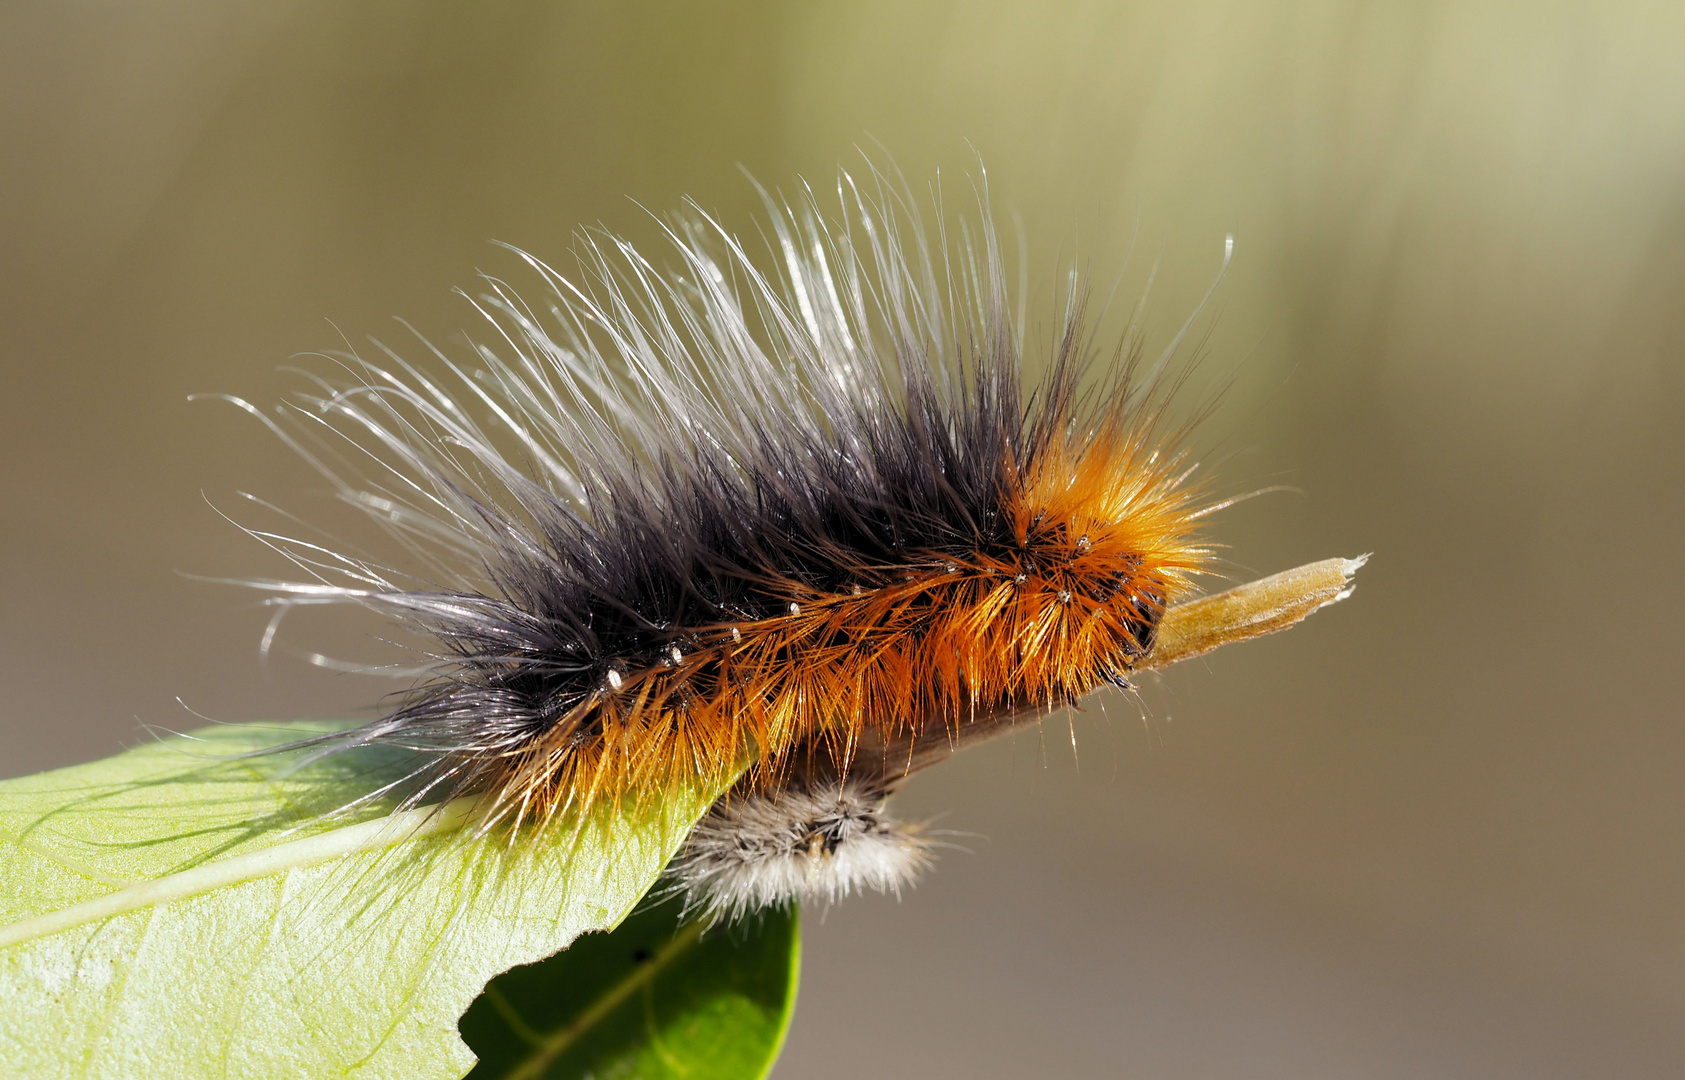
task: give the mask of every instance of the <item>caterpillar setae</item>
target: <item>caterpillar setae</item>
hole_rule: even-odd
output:
[[[433,348],[429,371],[384,348],[378,360],[348,354],[273,416],[239,399],[397,543],[411,569],[254,529],[302,572],[301,580],[259,582],[277,608],[349,603],[385,613],[427,638],[426,675],[379,720],[312,743],[320,754],[379,743],[416,754],[405,792],[412,803],[480,794],[486,828],[538,824],[615,799],[660,799],[676,785],[735,783],[696,828],[670,872],[691,903],[718,919],[799,897],[837,898],[861,887],[897,891],[930,861],[929,839],[886,815],[885,801],[903,777],[965,745],[1216,644],[1279,628],[1346,594],[1359,560],[1335,560],[1187,604],[1213,557],[1199,524],[1212,505],[1164,405],[1179,385],[1164,356],[1145,362],[1137,333],[1116,350],[1099,350],[1085,328],[1083,290],[1073,285],[1041,376],[1032,381],[985,195],[976,227],[929,227],[906,189],[875,175],[865,186],[843,173],[829,217],[810,192],[792,205],[766,193],[765,261],[694,204],[668,222],[670,271],[608,234],[584,235],[575,278],[522,254],[543,287],[536,306],[494,278],[475,302],[495,341],[458,360]]]

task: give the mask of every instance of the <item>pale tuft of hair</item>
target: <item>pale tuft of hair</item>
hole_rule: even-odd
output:
[[[724,798],[699,822],[669,871],[675,891],[684,894],[686,908],[713,923],[733,921],[765,907],[797,902],[833,903],[855,892],[874,891],[898,895],[933,864],[932,843],[918,826],[898,822],[885,815],[886,792],[858,777],[763,793]]]

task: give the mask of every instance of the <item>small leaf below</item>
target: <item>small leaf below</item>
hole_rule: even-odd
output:
[[[463,1039],[481,1058],[470,1080],[558,1080],[628,1078],[643,1080],[757,1080],[769,1072],[784,1039],[796,995],[800,928],[795,910],[777,909],[746,923],[704,931],[698,922],[681,922],[678,903],[669,902],[640,908],[609,935],[584,935],[563,953],[498,975],[462,1017],[459,1026]]]

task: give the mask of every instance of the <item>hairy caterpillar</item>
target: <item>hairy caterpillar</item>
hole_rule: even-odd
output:
[[[1332,560],[1315,573],[1182,619],[1174,647],[1160,638],[1212,557],[1197,527],[1208,506],[1163,403],[1176,386],[1162,359],[1146,365],[1136,338],[1099,365],[1074,287],[1040,382],[1024,386],[1022,341],[986,204],[980,228],[932,237],[912,199],[883,180],[865,190],[844,174],[832,219],[810,195],[793,206],[766,196],[772,268],[763,267],[730,232],[693,206],[668,227],[677,268],[665,273],[624,242],[598,233],[585,238],[577,281],[523,255],[546,287],[538,308],[494,278],[477,302],[495,336],[466,363],[435,351],[436,375],[387,350],[380,362],[351,355],[273,417],[240,400],[397,542],[420,568],[410,573],[299,539],[253,531],[303,570],[305,580],[260,582],[278,607],[350,603],[381,611],[429,637],[428,675],[381,720],[315,742],[321,753],[377,743],[417,754],[404,791],[411,803],[480,793],[487,827],[540,822],[614,798],[659,799],[677,783],[736,784],[698,827],[672,871],[692,902],[719,918],[790,898],[900,888],[930,859],[924,838],[887,817],[883,804],[901,778],[959,747],[1213,644],[1278,628],[1345,594],[1358,561]]]

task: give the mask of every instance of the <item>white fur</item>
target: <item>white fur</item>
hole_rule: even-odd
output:
[[[917,829],[884,816],[885,794],[856,779],[823,782],[814,787],[723,798],[698,824],[671,869],[676,886],[685,893],[687,908],[699,910],[711,921],[733,920],[765,907],[797,901],[834,902],[866,888],[897,895],[932,863],[931,844]]]

